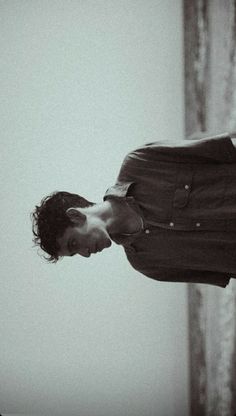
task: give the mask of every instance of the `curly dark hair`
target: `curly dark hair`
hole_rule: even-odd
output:
[[[59,246],[56,240],[63,235],[68,226],[74,226],[66,214],[66,209],[74,207],[81,207],[81,209],[95,204],[78,195],[63,191],[56,191],[41,200],[41,205],[35,207],[35,211],[31,213],[32,229],[34,235],[33,242],[49,255],[49,257],[44,257],[47,261],[56,263],[59,258],[58,252],[59,250]]]

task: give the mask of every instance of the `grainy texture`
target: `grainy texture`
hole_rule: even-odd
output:
[[[185,93],[186,115],[186,135],[206,130],[210,132],[219,133],[223,131],[236,131],[236,1],[230,0],[184,0],[185,35]],[[234,280],[224,289],[219,289],[198,284],[189,285],[189,323],[190,345],[190,380],[191,402],[191,416],[232,416],[236,414],[236,281]]]
[[[207,87],[208,61],[208,7],[207,0],[190,1],[186,0],[184,2],[185,36],[185,86],[186,92],[185,96],[186,116],[186,132],[188,136],[196,131],[202,131],[206,130],[206,105]]]

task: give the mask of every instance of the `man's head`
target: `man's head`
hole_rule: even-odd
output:
[[[49,256],[48,261],[56,262],[60,256],[68,255],[72,255],[77,253],[87,257],[93,252],[101,251],[102,249],[111,245],[111,241],[102,221],[95,215],[86,215],[86,210],[96,205],[90,202],[78,195],[65,192],[55,192],[41,200],[41,206],[36,206],[35,210],[32,214],[32,220],[33,224],[32,228],[34,236],[34,243],[40,246]]]

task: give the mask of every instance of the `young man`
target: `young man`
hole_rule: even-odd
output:
[[[115,185],[108,189],[101,203],[92,203],[78,195],[65,192],[57,192],[45,198],[33,213],[33,222],[34,242],[50,255],[49,260],[56,262],[60,257],[78,254],[87,257],[108,247],[114,242],[123,246],[129,262],[136,270],[150,278],[161,281],[205,283],[224,287],[228,284],[231,277],[236,277],[236,160],[235,139],[226,133],[216,136],[178,141],[160,141],[147,144],[128,154],[124,160]]]

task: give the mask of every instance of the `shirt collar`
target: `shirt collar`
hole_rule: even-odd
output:
[[[120,183],[118,182],[113,186],[107,189],[107,190],[103,198],[104,202],[108,197],[114,197],[123,198],[127,197],[127,194],[130,187],[134,182],[132,181],[130,182],[124,182]]]

